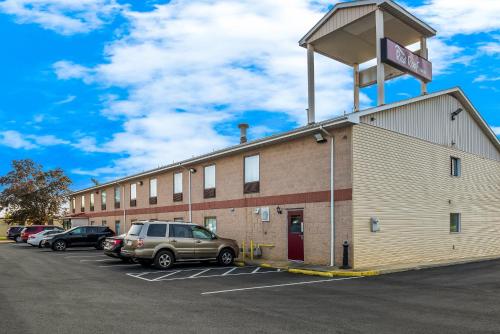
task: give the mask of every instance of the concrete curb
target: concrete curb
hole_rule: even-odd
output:
[[[325,277],[347,277],[376,276],[380,274],[380,272],[376,270],[358,271],[343,271],[339,270],[331,271],[325,271],[293,268],[287,267],[273,266],[264,262],[263,264],[260,264],[260,267],[268,268],[272,268],[284,270],[288,271],[290,273],[307,275]]]

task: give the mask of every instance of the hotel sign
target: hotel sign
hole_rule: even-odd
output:
[[[413,75],[426,82],[431,81],[432,79],[432,63],[391,40],[387,38],[383,38],[381,41],[382,57],[382,62],[402,71]]]

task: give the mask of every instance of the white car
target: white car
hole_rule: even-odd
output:
[[[42,240],[48,237],[53,234],[58,233],[64,232],[64,230],[62,229],[57,228],[55,229],[42,231],[38,233],[30,235],[27,242],[29,244],[36,247],[37,245],[40,249],[42,246]]]

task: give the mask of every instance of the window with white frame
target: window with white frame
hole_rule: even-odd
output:
[[[102,191],[101,194],[101,210],[106,210],[106,203],[107,199],[106,195],[106,191]]]
[[[204,198],[211,198],[216,197],[216,167],[215,165],[211,165],[209,166],[205,166],[204,169]]]
[[[260,155],[254,155],[252,156],[248,156],[244,158],[244,193],[254,193],[260,191]]]
[[[114,188],[114,205],[115,209],[116,209],[120,208],[121,202],[121,191],[120,186],[118,186]]]
[[[217,224],[216,217],[205,217],[204,220],[204,224],[205,228],[206,228],[211,231],[211,232],[216,233],[217,229]]]
[[[72,199],[72,212],[75,213],[76,207],[76,199],[74,196]]]
[[[130,206],[132,207],[136,206],[137,200],[136,202],[137,196],[137,184],[135,183],[131,183],[130,186]]]
[[[450,173],[451,171],[451,176],[453,176],[457,177],[461,175],[461,159],[456,157],[451,157],[451,168]]]
[[[94,193],[91,193],[90,196],[90,211],[94,211]]]
[[[83,194],[81,197],[81,212],[84,212],[85,210],[85,197]]]
[[[157,180],[155,177],[154,179],[150,179],[149,196],[149,203],[152,204],[157,204]]]
[[[174,183],[173,190],[174,194],[173,199],[175,201],[182,201],[183,197],[182,195],[183,191],[182,180],[182,172],[178,172],[173,175],[173,179]]]
[[[453,233],[457,233],[461,232],[461,214],[459,213],[450,213],[450,232]]]

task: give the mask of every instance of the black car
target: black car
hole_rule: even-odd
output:
[[[13,240],[14,240],[17,242],[21,242],[21,232],[25,226],[13,226],[9,227],[6,234],[8,239]]]
[[[128,262],[137,263],[137,260],[129,257],[125,257],[121,255],[121,250],[123,246],[126,234],[122,234],[122,235],[111,237],[106,238],[105,242],[104,243],[104,254],[105,254],[111,257],[120,259],[125,262]]]
[[[45,246],[51,248],[55,251],[63,251],[69,247],[79,247],[92,246],[98,249],[103,249],[105,239],[108,237],[114,236],[115,233],[107,227],[95,226],[78,226],[62,233],[54,234],[51,238],[46,241]]]

